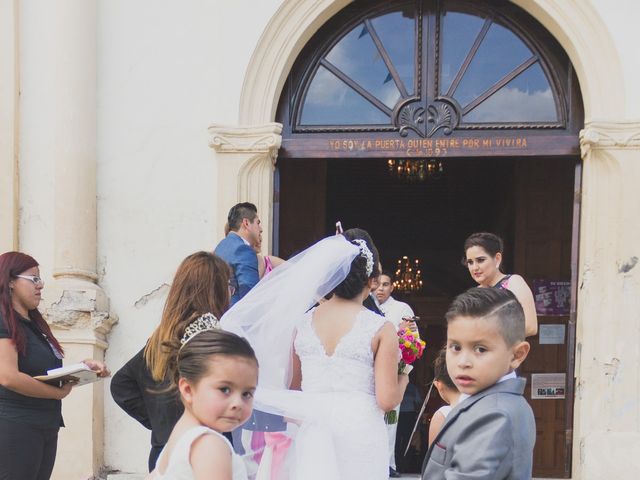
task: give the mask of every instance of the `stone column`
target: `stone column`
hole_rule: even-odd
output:
[[[18,94],[17,55],[17,34],[16,30],[17,10],[17,2],[13,0],[0,0],[0,254],[18,248],[18,188],[17,149],[17,104]]]
[[[218,214],[217,237],[222,239],[224,225],[230,208],[237,203],[246,201],[256,204],[263,227],[263,253],[271,253],[272,236],[273,174],[278,150],[281,144],[282,125],[278,123],[269,123],[264,125],[237,127],[214,125],[209,128],[210,138],[210,146],[215,150],[218,162],[217,183],[217,203]]]
[[[638,406],[640,387],[638,368],[640,364],[640,190],[640,123],[589,122],[580,135],[584,165],[581,219],[577,333],[573,468],[573,477],[585,480],[609,478],[629,478],[640,471],[640,410]]]
[[[49,101],[39,113],[49,119],[51,144],[42,161],[53,165],[52,229],[53,257],[53,281],[46,285],[47,305],[42,306],[47,319],[64,348],[66,365],[86,358],[103,359],[106,346],[106,336],[115,320],[109,313],[108,299],[101,287],[96,284],[97,239],[96,196],[97,78],[97,3],[93,0],[59,0],[55,2],[43,1],[25,6],[26,35],[40,72],[47,76],[39,83],[31,81],[32,88],[40,90],[33,95],[46,97]],[[103,464],[103,413],[104,381],[76,388],[63,402],[63,411],[66,427],[60,431],[57,459],[53,479],[90,478],[98,474]]]

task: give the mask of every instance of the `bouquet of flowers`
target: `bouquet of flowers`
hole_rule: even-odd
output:
[[[421,357],[424,351],[426,344],[420,337],[418,332],[407,328],[402,328],[397,332],[401,358],[398,367],[398,374],[404,373],[408,374],[412,368],[411,364]],[[385,422],[390,425],[397,423],[397,413],[394,409],[385,413]]]

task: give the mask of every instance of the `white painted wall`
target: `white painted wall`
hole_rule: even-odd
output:
[[[112,311],[121,318],[110,334],[106,361],[114,371],[140,348],[159,320],[167,288],[155,289],[169,283],[181,259],[198,249],[212,249],[217,242],[215,228],[224,218],[216,217],[216,157],[207,144],[207,127],[212,123],[236,125],[241,87],[249,59],[268,21],[282,1],[276,0],[98,0],[97,48],[98,52],[98,150],[98,266],[100,281],[111,301]],[[51,32],[46,17],[39,14],[43,0],[24,0],[20,4],[19,40],[20,100],[19,148],[20,152],[20,249],[34,255],[40,261],[44,278],[50,278],[55,248],[53,229],[54,167],[49,152],[57,140],[52,125],[58,106],[48,93],[48,75],[61,59],[58,54],[44,55]],[[592,0],[616,44],[626,79],[626,112],[620,112],[620,119],[640,119],[640,63],[637,58],[640,30],[633,19],[640,15],[640,3],[634,0]],[[128,472],[144,472],[149,448],[149,433],[117,408],[105,387],[105,463],[112,468]]]
[[[625,80],[626,111],[620,114],[628,119],[633,120],[640,119],[640,81],[640,64],[637,47],[640,41],[640,31],[636,22],[631,19],[640,12],[640,4],[635,0],[617,0],[613,3],[609,0],[590,0],[597,10],[603,21],[606,25],[619,53],[620,62],[623,68]]]
[[[215,0],[161,1],[99,1],[98,22],[98,266],[101,284],[110,298],[112,311],[121,318],[110,334],[107,363],[115,371],[140,349],[159,320],[169,284],[180,261],[195,250],[212,250],[219,239],[215,235],[216,224],[226,219],[216,217],[216,163],[214,151],[208,146],[207,128],[212,123],[237,124],[239,99],[245,69],[260,34],[280,2],[274,0],[232,1]],[[107,389],[105,401],[105,463],[111,468],[127,472],[145,471],[149,447],[149,432],[115,406]]]

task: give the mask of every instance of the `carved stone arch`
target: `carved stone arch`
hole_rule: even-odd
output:
[[[269,205],[272,197],[273,185],[272,186],[275,158],[278,148],[274,148],[266,153],[262,152],[256,154],[248,159],[241,167],[238,176],[238,202],[243,201],[249,201],[257,205]],[[271,219],[270,208],[265,212],[263,208],[261,212],[262,221],[271,226]],[[268,215],[268,219],[264,217]]]

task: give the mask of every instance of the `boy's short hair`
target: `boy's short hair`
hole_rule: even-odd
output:
[[[487,288],[481,288],[475,287],[457,296],[450,306],[445,316],[448,324],[460,316],[491,319],[495,320],[500,334],[506,343],[510,347],[525,339],[525,318],[523,308],[513,293],[507,289]]]

